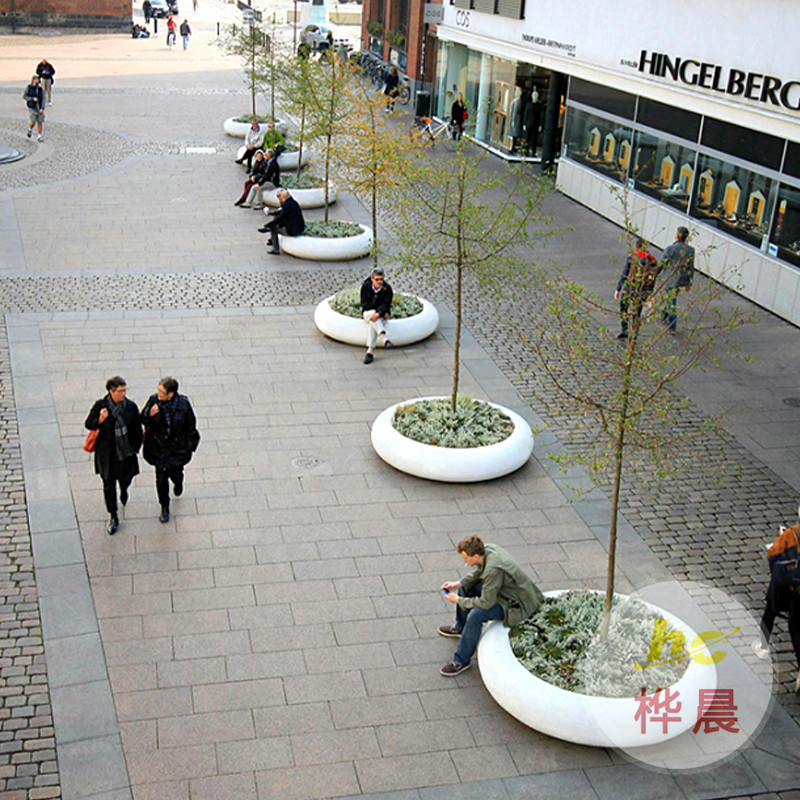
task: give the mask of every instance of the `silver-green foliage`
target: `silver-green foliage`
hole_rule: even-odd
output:
[[[604,697],[632,697],[640,694],[643,686],[648,694],[676,683],[688,667],[688,658],[639,670],[634,665],[646,665],[657,614],[641,602],[616,595],[611,613],[608,636],[604,641],[600,634],[604,602],[603,593],[567,592],[558,598],[548,598],[531,618],[510,631],[510,641],[513,653],[524,667],[537,677],[560,688],[580,694]]]
[[[306,222],[304,233],[306,236],[318,238],[343,238],[357,236],[362,232],[361,226],[356,223],[338,220],[331,220],[327,222],[320,220]]]
[[[450,398],[440,398],[420,401],[397,407],[391,424],[397,431],[408,438],[429,445],[452,448],[471,448],[491,445],[505,440],[513,433],[514,423],[507,415],[487,403],[458,394],[455,413],[452,412]]]
[[[289,174],[281,176],[281,187],[289,190],[298,189],[309,189],[320,188],[325,185],[323,180],[309,173],[302,173],[301,175]]]
[[[343,315],[355,318],[362,318],[362,313],[360,299],[360,287],[350,287],[339,292],[329,300],[329,304],[334,311]],[[394,293],[392,302],[390,318],[395,320],[414,316],[420,313],[423,307],[421,302],[416,296],[400,293]]]

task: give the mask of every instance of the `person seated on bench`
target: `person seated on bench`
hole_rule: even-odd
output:
[[[247,170],[251,170],[252,164],[252,160],[257,150],[260,149],[263,136],[263,131],[258,122],[257,118],[253,117],[251,120],[251,126],[247,131],[245,135],[245,152],[243,156],[235,161],[238,164],[246,163]]]
[[[251,188],[264,173],[266,170],[266,162],[263,151],[259,149],[256,152],[255,157],[250,174],[244,184],[243,192],[239,199],[233,204],[237,206],[250,207],[249,205],[245,206],[245,202],[248,197]]]
[[[280,131],[276,129],[274,123],[271,122],[267,124],[267,129],[263,137],[262,148],[266,151],[273,150],[277,158],[285,149],[285,140]]]
[[[264,226],[258,229],[259,232],[265,233],[269,232],[271,236],[270,242],[271,248],[268,252],[272,254],[280,254],[278,232],[290,236],[300,236],[305,229],[305,224],[302,211],[297,201],[292,198],[287,190],[283,188],[278,190],[277,197],[281,205],[279,210],[269,213],[275,217]]]
[[[266,165],[264,168],[259,170],[258,174],[254,172],[251,178],[251,185],[244,203],[240,206],[244,208],[250,208],[252,203],[252,208],[258,210],[262,209],[264,205],[263,200],[263,187],[267,182],[271,182],[274,188],[280,187],[280,171],[277,158],[272,150],[268,150],[262,161],[256,161],[257,167],[262,163]]]

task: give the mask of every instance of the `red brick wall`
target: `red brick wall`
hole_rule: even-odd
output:
[[[132,12],[132,0],[0,0],[0,25],[9,26],[13,9],[16,23],[22,26],[65,27],[115,27],[126,24],[129,28]]]

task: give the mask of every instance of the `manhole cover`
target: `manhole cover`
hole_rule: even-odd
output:
[[[787,397],[789,398],[784,398],[782,402],[786,405],[793,408],[800,408],[800,397]]]
[[[319,458],[313,457],[300,457],[293,459],[291,463],[293,468],[303,471],[311,471],[321,466],[323,462]]]
[[[11,163],[22,159],[26,156],[25,152],[13,147],[5,146],[0,146],[0,163]]]

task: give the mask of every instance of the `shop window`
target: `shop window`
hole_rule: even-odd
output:
[[[648,134],[637,131],[634,142],[634,164],[631,173],[636,189],[666,204],[686,212],[694,185],[694,167],[696,155],[693,149],[672,143]]]
[[[645,97],[640,97],[638,106],[636,119],[641,125],[669,133],[692,142],[696,142],[699,136],[701,115],[655,101]]]
[[[573,160],[601,173],[618,182],[623,180],[630,164],[632,135],[631,130],[616,123],[569,106],[567,116],[565,134],[565,154]]]
[[[582,104],[587,105],[610,114],[628,119],[633,119],[636,100],[635,96],[609,87],[572,77],[569,84],[569,99]]]
[[[762,174],[701,154],[698,163],[699,175],[698,188],[691,207],[691,215],[755,247],[760,248],[766,234],[776,193],[776,182]]]
[[[800,178],[800,144],[790,141],[787,144],[783,172],[796,178]]]
[[[507,17],[513,19],[524,19],[525,0],[497,0],[497,9],[496,13],[501,16]]]
[[[762,132],[746,128],[705,116],[701,143],[711,148],[751,162],[755,164],[776,170],[780,169],[784,146],[784,140]]]
[[[776,214],[770,238],[770,253],[787,262],[800,267],[800,188],[780,185],[778,193]]]

